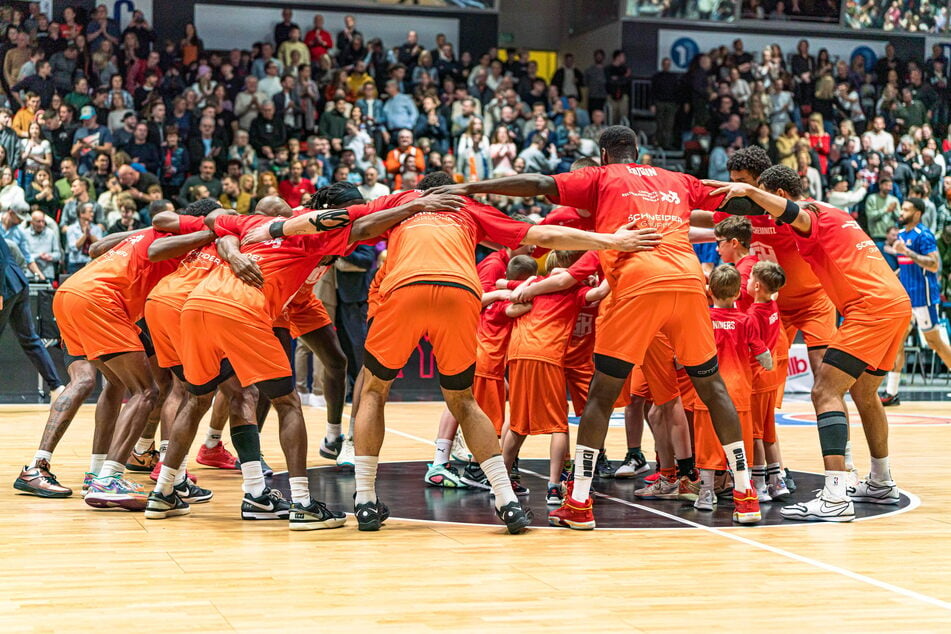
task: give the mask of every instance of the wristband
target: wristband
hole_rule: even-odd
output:
[[[798,204],[790,200],[786,200],[786,207],[783,213],[778,217],[776,219],[777,224],[791,224],[799,217],[800,208]]]
[[[284,233],[283,228],[286,221],[280,221],[269,224],[269,235],[273,238],[279,238],[284,237]]]

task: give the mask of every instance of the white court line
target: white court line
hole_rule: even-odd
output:
[[[646,512],[651,513],[706,532],[753,547],[768,551],[783,557],[855,580],[947,611],[951,611],[951,603],[854,572],[850,570],[801,555],[754,540],[720,528],[706,526],[666,512],[596,492],[593,494],[607,500]],[[432,446],[432,441],[388,427],[386,431]],[[547,479],[546,476],[522,469],[524,472]]]

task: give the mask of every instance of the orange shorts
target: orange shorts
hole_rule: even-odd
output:
[[[181,338],[181,310],[174,308],[163,302],[149,300],[145,304],[145,316],[152,342],[155,349],[156,357],[159,367],[170,368],[182,365],[178,351],[182,349]]]
[[[496,434],[500,436],[505,417],[505,409],[506,399],[504,378],[493,378],[476,375],[473,380],[472,391],[477,404],[488,417],[495,428]]]
[[[558,433],[568,433],[568,410],[565,395],[566,384],[563,370],[560,366],[542,361],[527,359],[518,359],[509,361],[510,408],[510,430],[522,436]]]
[[[428,284],[415,284],[395,289],[381,302],[368,333],[365,346],[367,353],[388,370],[401,370],[423,336],[429,337],[441,377],[460,374],[473,367],[476,361],[477,331],[482,302],[471,291],[457,287]]]
[[[102,356],[146,350],[140,338],[141,332],[118,303],[100,300],[94,301],[75,293],[61,291],[54,294],[53,312],[63,340],[70,355],[77,357],[84,357],[92,362]]]
[[[315,296],[311,294],[311,298],[304,304],[295,301],[287,308],[286,315],[289,325],[289,329],[292,337],[296,338],[332,324],[332,322],[328,313],[322,302]]]
[[[567,385],[568,393],[572,403],[572,407],[575,415],[580,415],[584,409],[587,399],[590,385],[594,372],[593,362],[578,367],[564,368],[564,373]]]
[[[625,385],[625,390],[632,397],[636,397],[650,400],[651,394],[643,370],[641,366],[636,366],[629,375],[628,381]]]
[[[876,314],[865,314],[854,311],[846,315],[829,347],[833,349],[840,350],[864,362],[868,369],[889,371],[893,369],[898,353],[903,347],[911,317],[910,299],[904,304],[886,309]]]
[[[699,408],[694,411],[694,433],[696,464],[698,469],[724,470],[729,468],[722,445],[715,432],[709,410],[703,408]],[[748,464],[752,464],[753,450],[753,420],[750,410],[738,410],[745,450]]]
[[[222,362],[227,358],[243,388],[262,381],[292,376],[292,372],[286,352],[270,324],[256,321],[239,320],[198,309],[189,309],[186,305],[181,314],[181,359],[186,380],[192,385],[205,385],[219,376]]]
[[[679,393],[681,397],[683,406],[685,411],[692,412],[695,408],[698,400],[698,396],[691,379],[683,368],[677,370],[677,378]]]
[[[632,381],[634,376],[634,372],[639,368],[635,367],[629,374],[619,395],[614,404],[614,408],[624,408],[631,404],[632,400]]]
[[[614,300],[608,309],[603,320],[598,326],[595,353],[619,359],[637,365],[644,365],[647,352],[657,334],[664,333],[667,337],[677,360],[684,366],[699,366],[714,358],[717,352],[705,294],[695,292],[670,291],[647,293]]]
[[[753,437],[769,443],[776,442],[775,414],[777,397],[777,390],[773,389],[765,391],[753,392],[751,396],[751,412],[753,423]]]
[[[649,390],[651,399],[655,404],[662,405],[671,401],[680,396],[673,350],[668,340],[663,337],[655,337],[646,351],[644,361],[641,368]]]
[[[790,345],[794,342],[796,331],[801,331],[807,348],[826,347],[834,340],[836,332],[836,309],[828,297],[823,297],[811,306],[802,310],[781,312],[781,319]]]

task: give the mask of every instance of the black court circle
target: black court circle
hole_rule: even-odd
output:
[[[390,509],[392,519],[459,524],[499,526],[489,491],[470,489],[452,489],[433,487],[423,481],[428,467],[426,461],[382,462],[378,468],[376,489],[378,496]],[[692,503],[675,500],[640,500],[634,496],[634,490],[645,485],[642,478],[625,479],[595,479],[593,485],[597,528],[636,530],[711,527],[716,528],[732,528],[732,500],[722,498],[714,512],[705,512],[694,509]],[[330,508],[351,513],[353,508],[354,480],[352,471],[330,466],[308,468],[309,484],[312,496],[328,504]],[[520,499],[532,508],[536,517],[532,528],[547,526],[547,513],[552,507],[546,506],[546,488],[548,460],[519,460],[523,485],[530,489],[530,495]],[[870,520],[911,510],[919,504],[917,496],[901,491],[899,505],[855,504],[856,521]],[[823,475],[803,472],[792,472],[798,488],[787,503],[806,501],[813,498],[824,483]],[[784,503],[774,502],[761,505],[763,521],[755,526],[807,526],[815,523],[784,520],[779,513]],[[287,472],[274,474],[270,484],[291,499]]]

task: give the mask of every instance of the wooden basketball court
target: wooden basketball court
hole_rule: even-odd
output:
[[[90,510],[78,495],[91,441],[93,407],[85,405],[54,456],[53,468],[62,483],[78,492],[68,500],[49,500],[17,495],[12,485],[21,465],[32,457],[46,421],[45,406],[0,406],[3,443],[0,452],[0,632],[161,630],[197,632],[326,631],[597,631],[601,632],[946,631],[951,624],[951,494],[946,484],[951,480],[951,403],[909,403],[887,411],[894,416],[891,435],[893,473],[901,488],[921,500],[919,507],[854,523],[760,527],[574,531],[544,528],[547,509],[534,505],[537,529],[520,536],[508,536],[501,526],[389,520],[381,533],[358,533],[352,518],[344,529],[291,533],[284,522],[241,522],[239,474],[193,466],[200,484],[216,493],[211,503],[192,506],[191,516],[147,522],[140,513]],[[430,460],[441,405],[436,403],[389,404],[388,431],[381,461]],[[814,426],[780,426],[785,462],[796,471],[822,472]],[[330,464],[317,456],[317,442],[323,431],[324,410],[305,408],[311,434],[311,465]],[[261,437],[266,457],[275,470],[282,464],[274,419]],[[616,461],[624,456],[623,429],[610,429],[607,454]],[[527,440],[522,457],[548,457],[547,437]],[[861,471],[869,466],[860,428],[853,425],[856,462]],[[807,403],[788,403],[785,412],[809,413]],[[401,499],[385,499],[397,517]],[[353,478],[341,472],[320,477]]]

